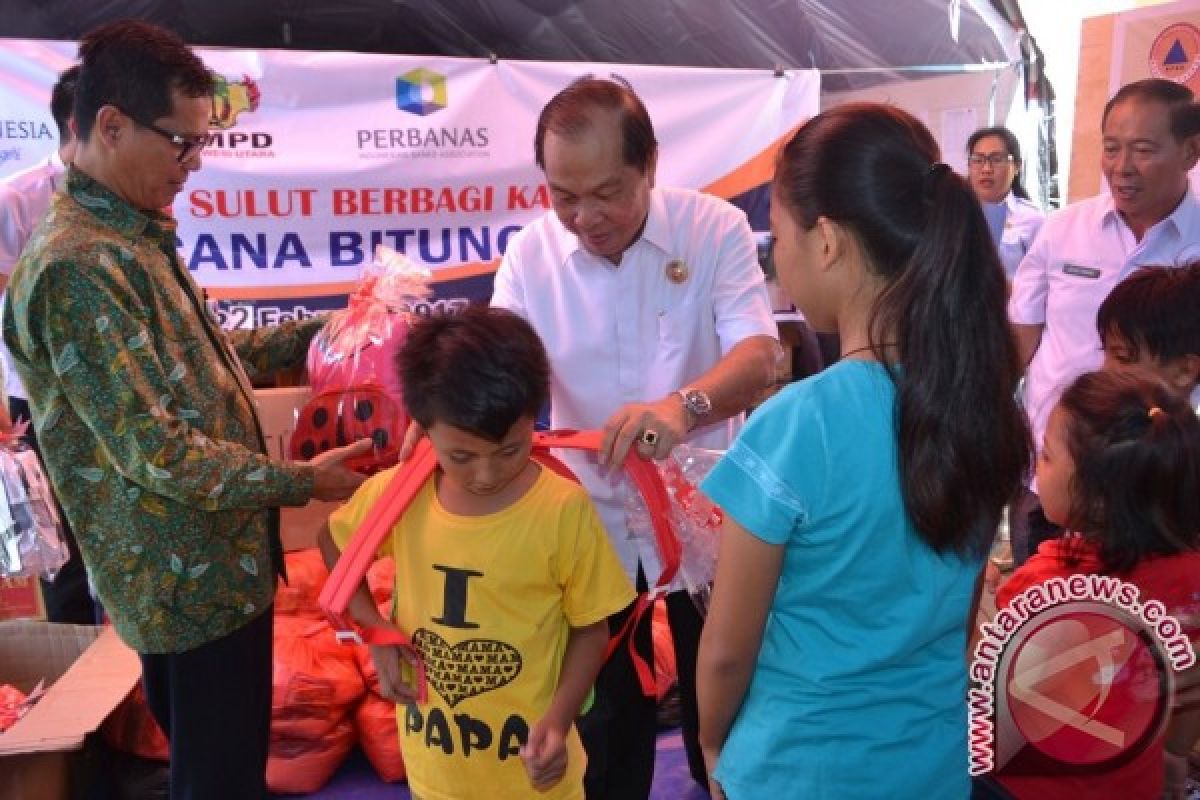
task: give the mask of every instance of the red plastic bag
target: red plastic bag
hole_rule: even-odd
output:
[[[15,687],[8,684],[0,685],[0,732],[7,731],[20,717],[20,713],[26,699],[26,695]]]
[[[356,739],[356,732],[351,719],[343,717],[321,736],[315,739],[291,737],[277,733],[273,726],[270,742],[266,776],[268,788],[275,793],[308,794],[320,790],[329,780],[340,766],[353,747]]]
[[[140,681],[130,694],[105,721],[102,727],[102,733],[106,742],[116,750],[145,758],[169,762],[169,742],[149,709]]]
[[[355,659],[354,648],[346,647],[336,641],[332,630],[327,622],[280,616],[275,621],[275,649],[272,686],[272,737],[311,741],[319,740],[343,720],[365,692],[363,678]]]
[[[401,782],[406,776],[406,769],[401,749],[396,704],[369,690],[354,712],[354,723],[362,750],[380,778],[387,783]]]
[[[676,659],[672,636],[667,617],[665,601],[660,597],[655,603],[652,619],[652,637],[655,667],[656,689],[656,700],[660,703],[678,679]]]
[[[285,558],[288,580],[287,584],[280,584],[276,591],[275,603],[276,625],[280,616],[300,617],[315,620],[324,620],[324,615],[317,603],[317,598],[329,574],[319,550],[315,548],[285,553]]]

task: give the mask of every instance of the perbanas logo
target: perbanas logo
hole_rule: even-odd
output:
[[[359,129],[356,134],[359,158],[374,159],[485,158],[489,156],[490,132],[488,126],[466,126],[447,124],[451,120],[442,120],[440,124],[415,124],[403,127]],[[449,109],[451,101],[447,75],[422,67],[408,71],[395,79],[395,101],[397,109],[417,117],[425,118]],[[461,115],[464,106],[460,103],[455,106]]]
[[[980,775],[1020,760],[1056,763],[1072,771],[1105,770],[1140,753],[1159,735],[1167,721],[1174,689],[1174,674],[1195,664],[1195,653],[1181,623],[1157,599],[1142,603],[1138,588],[1113,576],[1075,575],[1050,579],[1014,597],[981,632],[970,669],[969,710],[969,772]]]
[[[396,100],[397,108],[420,116],[427,116],[448,107],[448,96],[445,76],[424,68],[417,68],[396,78]]]

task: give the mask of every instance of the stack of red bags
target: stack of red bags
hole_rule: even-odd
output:
[[[401,781],[406,775],[400,748],[395,704],[380,697],[375,669],[365,646],[340,644],[315,601],[328,575],[318,550],[312,549],[286,554],[289,583],[278,588],[275,603],[271,730],[267,770],[267,786],[275,793],[313,793],[324,787],[357,742],[383,781]],[[105,739],[118,750],[166,762],[169,755],[168,742],[149,712],[140,685],[104,724]],[[374,564],[368,578],[373,596],[383,612],[391,610],[394,570],[390,558]]]

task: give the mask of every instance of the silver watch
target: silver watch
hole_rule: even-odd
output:
[[[685,388],[674,392],[681,398],[684,409],[689,413],[691,420],[689,428],[694,427],[712,411],[712,403],[708,394],[700,389],[692,388]]]

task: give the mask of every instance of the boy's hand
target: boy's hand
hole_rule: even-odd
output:
[[[406,705],[417,700],[417,687],[406,681],[404,675],[404,665],[410,666],[410,674],[417,675],[417,662],[412,650],[395,646],[386,645],[382,646],[370,646],[369,650],[378,674],[380,693],[383,697],[400,705]]]
[[[369,453],[374,444],[370,438],[365,438],[348,445],[321,453],[308,462],[314,469],[312,497],[324,501],[341,501],[349,498],[360,485],[365,481],[367,477],[345,467],[343,462],[349,458]]]
[[[521,748],[520,755],[533,788],[541,793],[554,787],[564,776],[568,760],[565,742],[565,731],[544,718],[536,723],[530,731],[527,743]]]

